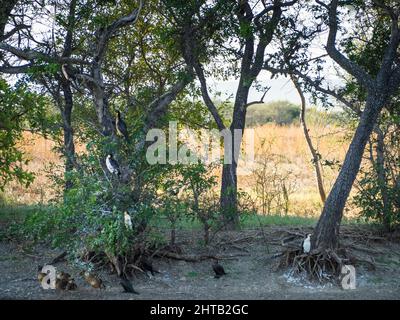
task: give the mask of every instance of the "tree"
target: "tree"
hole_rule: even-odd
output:
[[[45,118],[46,100],[38,95],[30,91],[24,86],[10,87],[5,80],[0,78],[0,191],[2,191],[7,183],[15,179],[21,184],[28,185],[33,181],[34,175],[26,170],[23,166],[29,162],[25,157],[23,152],[18,148],[17,144],[22,137],[23,130],[29,130],[33,132],[46,132],[46,123]]]
[[[364,150],[372,131],[375,127],[382,109],[390,104],[391,99],[395,97],[398,92],[400,83],[399,50],[400,33],[398,24],[399,16],[399,5],[395,2],[369,1],[365,2],[353,1],[342,3],[333,0],[328,4],[322,1],[316,0],[317,6],[309,7],[319,21],[311,32],[305,27],[301,30],[294,29],[291,33],[279,37],[283,42],[279,51],[273,56],[278,62],[278,66],[266,65],[265,69],[275,74],[279,73],[292,76],[302,81],[303,85],[324,103],[328,103],[326,99],[327,95],[335,98],[360,119],[359,123],[346,156],[338,177],[325,203],[321,217],[314,232],[313,243],[313,248],[337,248],[339,229],[344,207],[354,181],[359,170]],[[323,69],[322,63],[324,56],[311,57],[309,47],[315,35],[323,31],[324,23],[329,30],[326,48],[327,55],[343,69],[351,78],[345,77],[346,87],[339,90],[335,90],[322,85],[326,75],[320,74]],[[339,24],[341,15],[346,8],[348,14],[354,14],[361,23],[351,26],[346,35],[343,34],[339,45],[336,44],[338,31],[344,29]],[[292,21],[289,25],[296,26]]]
[[[258,6],[258,2],[245,1],[236,2],[230,1],[216,1],[211,3],[204,1],[184,4],[178,1],[164,1],[165,6],[174,21],[181,51],[187,65],[193,69],[200,83],[201,94],[204,102],[212,115],[219,130],[228,132],[233,138],[235,131],[244,132],[247,107],[254,103],[248,102],[249,91],[262,69],[267,46],[271,43],[275,32],[282,18],[284,9],[293,6],[298,1],[262,1],[262,5]],[[215,56],[227,58],[231,56],[229,65],[225,71],[223,67],[217,67],[218,71],[214,74],[232,74],[240,79],[235,97],[232,119],[229,126],[226,126],[215,104],[211,98],[206,78],[205,64],[210,63]],[[226,159],[222,169],[222,177],[220,201],[220,206],[226,227],[230,229],[237,228],[239,221],[237,207],[237,162],[241,137],[230,144],[232,159]],[[230,47],[226,49],[226,43],[232,43]],[[237,42],[239,49],[234,46]]]
[[[398,64],[400,39],[399,21],[400,9],[397,2],[391,1],[385,4],[379,0],[365,3],[366,8],[378,11],[380,15],[387,17],[390,22],[389,38],[385,47],[377,73],[373,74],[369,73],[361,66],[342,53],[337,47],[336,40],[338,31],[340,14],[338,0],[333,0],[328,4],[317,1],[328,13],[329,33],[326,48],[327,53],[336,63],[357,80],[358,84],[366,91],[366,101],[364,109],[361,114],[359,123],[355,132],[338,176],[325,203],[322,214],[314,231],[312,241],[312,247],[323,249],[329,248],[336,249],[338,245],[339,230],[345,204],[356,176],[359,170],[365,147],[378,119],[380,113],[383,108],[398,91],[400,84],[400,65]]]
[[[0,41],[1,41],[9,37],[18,30],[12,29],[11,31],[6,34],[4,34],[6,26],[12,11],[17,4],[19,0],[5,0],[0,2]],[[18,27],[21,28],[22,26]]]
[[[306,114],[306,100],[302,89],[297,77],[292,74],[291,79],[301,99],[301,106],[300,121],[308,147],[312,156],[312,161],[315,168],[315,172],[316,176],[318,189],[322,203],[325,203],[326,197],[321,170],[320,158],[321,158],[319,154],[313,145],[306,122],[305,116]]]

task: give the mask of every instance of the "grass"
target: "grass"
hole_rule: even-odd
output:
[[[8,223],[21,221],[30,214],[31,214],[38,211],[39,210],[43,210],[47,207],[45,207],[41,205],[26,205],[0,204],[0,224],[8,224]]]
[[[317,222],[318,219],[314,217],[308,217],[284,215],[270,214],[272,215],[257,215],[254,214],[250,215],[242,216],[241,222],[242,228],[253,228],[259,226],[279,225],[280,226],[292,226],[296,225],[307,226],[314,226]]]
[[[255,228],[261,226],[268,226],[272,225],[285,226],[315,226],[318,220],[319,216],[309,217],[305,216],[270,214],[266,215],[248,214],[241,215],[240,224],[242,228]],[[45,211],[49,209],[50,205],[28,205],[8,204],[0,204],[0,224],[8,224],[12,222],[21,221],[26,217],[31,214],[38,211]],[[186,230],[202,230],[202,225],[199,220],[188,217],[184,217],[177,222],[177,229]],[[151,226],[161,229],[170,229],[170,224],[165,217],[161,217],[152,219]],[[353,224],[359,224],[363,225],[368,223],[352,218],[343,217],[342,224],[346,225]]]
[[[256,156],[265,152],[279,156],[284,156],[285,162],[279,165],[279,170],[289,171],[293,173],[290,183],[296,186],[290,197],[291,204],[290,213],[302,215],[318,215],[320,210],[320,203],[315,182],[314,171],[311,161],[311,157],[300,126],[295,124],[282,126],[273,123],[270,123],[254,128],[254,144]],[[60,191],[54,189],[46,171],[62,170],[63,161],[54,150],[55,143],[35,134],[25,133],[24,138],[21,142],[21,147],[30,161],[26,169],[36,174],[36,179],[27,189],[13,182],[8,185],[4,193],[6,197],[15,202],[24,204],[45,203],[57,196]],[[347,141],[343,141],[344,129],[329,124],[329,121],[322,120],[310,126],[310,131],[316,147],[324,159],[334,160],[342,160],[348,145]],[[249,194],[254,193],[254,178],[248,173],[238,177],[238,187]],[[324,167],[324,175],[327,192],[337,174],[337,168]],[[77,152],[83,152],[84,146],[77,143]],[[243,163],[239,160],[239,170],[245,171],[243,167]],[[49,163],[54,163],[58,167],[49,169]],[[215,175],[220,176],[220,171],[216,171]],[[245,134],[244,140],[248,139]]]

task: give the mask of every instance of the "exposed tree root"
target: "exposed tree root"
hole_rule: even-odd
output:
[[[297,249],[289,248],[281,254],[277,269],[289,269],[294,275],[307,275],[308,279],[312,281],[317,281],[321,283],[326,282],[336,282],[340,279],[342,268],[346,265],[366,265],[371,270],[375,270],[376,266],[373,258],[353,251],[347,248],[341,247],[335,251],[330,249],[321,250],[319,249],[314,250],[309,253],[303,253],[302,249],[298,248]]]
[[[162,252],[157,253],[157,256],[162,257],[166,257],[172,259],[178,260],[182,260],[188,262],[198,262],[206,260],[211,259],[225,260],[234,259],[237,257],[246,255],[248,254],[238,254],[226,256],[220,256],[208,254],[202,255],[177,254],[173,252],[164,251],[160,251]]]
[[[329,250],[315,250],[307,254],[303,253],[301,249],[288,249],[281,258],[278,268],[290,268],[293,273],[297,275],[302,274],[307,274],[310,280],[316,280],[320,282],[331,281],[339,277],[342,267],[348,259],[339,257],[339,256],[336,252]]]

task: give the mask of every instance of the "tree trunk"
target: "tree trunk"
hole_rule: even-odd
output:
[[[111,114],[110,113],[108,103],[108,99],[106,95],[103,80],[101,69],[101,66],[96,63],[94,63],[92,67],[92,75],[95,80],[96,84],[91,86],[92,93],[98,121],[101,126],[102,134],[105,136],[114,136],[114,127]]]
[[[315,230],[312,239],[312,247],[323,249],[336,249],[338,245],[338,240],[339,230],[344,208],[351,189],[360,167],[364,150],[386,100],[386,96],[380,96],[369,94],[364,111],[361,116],[360,121],[348,150],[340,172],[325,203],[322,213]]]
[[[63,150],[65,158],[65,191],[69,190],[72,186],[72,181],[69,179],[68,174],[70,172],[74,169],[75,165],[75,147],[73,139],[73,134],[74,136],[72,125],[71,118],[73,106],[73,98],[71,89],[69,83],[63,83],[64,101],[64,106],[61,111],[62,115],[63,126],[64,138],[64,150]]]
[[[4,35],[6,25],[12,11],[19,0],[8,0],[6,1],[2,1],[0,8],[0,41],[1,41]]]
[[[312,155],[313,160],[313,164],[315,168],[315,172],[316,176],[318,189],[322,203],[325,203],[326,197],[321,170],[320,163],[320,157],[316,150],[313,146],[311,138],[309,134],[309,130],[307,126],[305,117],[306,107],[306,102],[305,97],[301,88],[295,76],[291,75],[291,79],[297,90],[301,99],[301,105],[300,122],[302,126],[305,138],[309,149]]]
[[[384,135],[381,129],[377,126],[374,128],[377,135],[376,156],[377,154],[376,163],[376,167],[379,187],[381,192],[383,208],[382,217],[384,227],[386,232],[389,232],[391,228],[390,209],[389,202],[386,185],[387,185],[387,181],[385,171],[384,143]]]
[[[237,177],[236,173],[237,169],[237,164],[224,164],[222,171],[222,181],[221,188],[220,205],[221,211],[223,218],[224,225],[226,229],[231,230],[237,229],[239,223],[239,219],[237,209]]]
[[[240,151],[240,147],[245,126],[246,110],[247,98],[248,100],[249,87],[244,85],[244,77],[242,77],[239,82],[239,86],[236,97],[234,107],[233,117],[231,125],[229,129],[232,137],[231,150],[230,155],[231,153],[232,158],[229,163],[226,163],[226,159],[224,159],[224,164],[222,170],[222,179],[220,201],[220,207],[226,230],[234,230],[239,228],[239,214],[237,206],[238,205],[237,196],[237,163]],[[235,130],[240,130],[241,134],[240,136],[235,136]]]

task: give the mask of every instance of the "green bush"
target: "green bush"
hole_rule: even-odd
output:
[[[246,122],[247,126],[251,127],[265,124],[266,123],[272,122],[276,123],[280,125],[285,125],[294,123],[298,121],[300,113],[300,107],[291,103],[287,101],[277,101],[265,104],[261,104],[248,107]]]
[[[356,206],[361,209],[359,216],[367,221],[377,221],[381,224],[385,224],[385,215],[388,215],[387,220],[389,227],[400,223],[400,185],[391,183],[389,182],[383,186],[379,183],[376,173],[376,168],[371,171],[361,171],[361,178],[358,182],[358,193],[354,196],[353,201]],[[384,188],[387,196],[387,207],[385,210],[382,194],[382,188]]]

